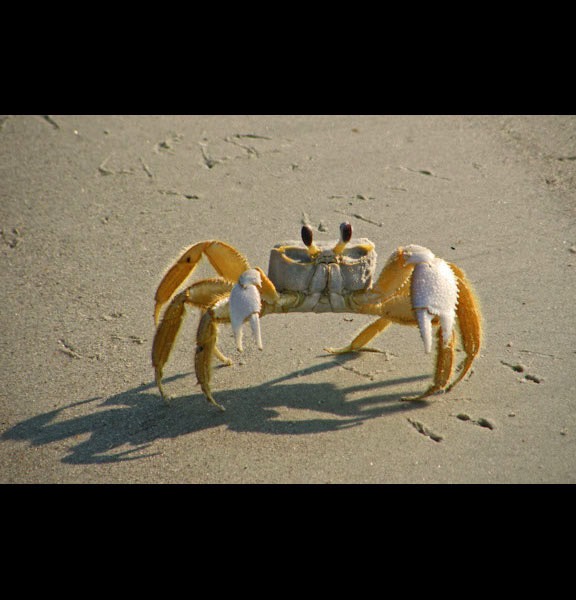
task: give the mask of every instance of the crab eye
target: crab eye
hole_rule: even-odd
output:
[[[309,226],[305,225],[304,225],[301,230],[301,234],[302,240],[307,247],[311,246],[313,242],[313,231]]]
[[[349,242],[352,236],[352,227],[350,223],[346,222],[345,222],[340,225],[341,238],[343,242]]]

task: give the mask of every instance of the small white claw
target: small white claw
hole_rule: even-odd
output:
[[[433,315],[426,309],[417,309],[415,310],[421,336],[424,343],[425,353],[430,353],[432,349],[432,323]]]
[[[258,313],[254,313],[249,317],[252,333],[257,345],[258,349],[262,350],[263,348],[261,336],[260,326],[260,322]]]
[[[455,311],[458,300],[457,280],[449,265],[443,260],[434,256],[431,251],[420,246],[408,246],[405,250],[405,259],[407,263],[415,264],[411,285],[412,305],[417,318],[426,353],[432,352],[432,320],[435,315],[439,317],[444,346],[446,346],[451,342],[455,318]]]
[[[261,297],[257,286],[261,286],[261,275],[256,269],[249,269],[241,275],[238,282],[232,289],[229,300],[229,307],[231,324],[234,334],[238,351],[243,352],[242,339],[243,334],[242,327],[246,319],[250,319],[251,328],[255,339],[259,349],[262,349],[259,320],[259,313],[261,309]]]

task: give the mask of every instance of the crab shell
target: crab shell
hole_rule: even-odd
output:
[[[295,291],[310,295],[327,293],[341,296],[347,292],[366,290],[371,286],[375,271],[377,255],[373,243],[364,237],[350,241],[340,254],[333,251],[337,241],[316,243],[317,253],[312,253],[302,242],[290,241],[275,245],[271,251],[269,260],[268,275],[278,292]],[[336,306],[318,306],[314,312],[323,312],[327,310],[338,310]]]

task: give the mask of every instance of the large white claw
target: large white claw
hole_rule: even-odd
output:
[[[432,252],[426,248],[419,246],[414,245],[404,248],[404,258],[406,263],[415,264],[411,285],[412,305],[417,318],[426,353],[432,352],[432,320],[435,316],[439,316],[443,342],[446,347],[451,341],[455,318],[455,311],[458,300],[457,280],[449,265],[443,260],[434,256]]]
[[[257,286],[261,286],[261,274],[255,269],[249,269],[241,275],[238,282],[232,289],[229,300],[230,319],[238,350],[243,352],[242,339],[243,334],[242,327],[245,321],[249,319],[254,338],[259,349],[262,349],[262,343],[260,331],[259,317],[259,313],[261,309],[261,297]]]

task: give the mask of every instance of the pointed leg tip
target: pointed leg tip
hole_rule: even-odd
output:
[[[420,394],[422,395],[414,396],[405,396],[401,398],[400,397],[400,401],[405,402],[423,402],[427,399],[427,394]]]
[[[209,397],[207,397],[208,402],[213,405],[221,412],[226,412],[226,410],[223,406],[216,402],[214,398],[211,396]]]
[[[173,398],[173,396],[167,393],[161,388],[159,391],[164,404],[167,406],[170,406],[172,402]]]
[[[449,389],[442,387],[432,386],[422,394],[416,396],[404,397],[400,400],[413,401],[426,401],[432,396],[446,393]]]
[[[161,370],[156,370],[155,375],[155,381],[159,392],[164,404],[169,406],[173,397],[166,392],[163,385],[162,380],[162,374]]]
[[[338,348],[330,347],[325,347],[324,350],[325,351],[330,354],[343,354],[347,353],[352,352],[352,348],[350,346],[347,346]]]

